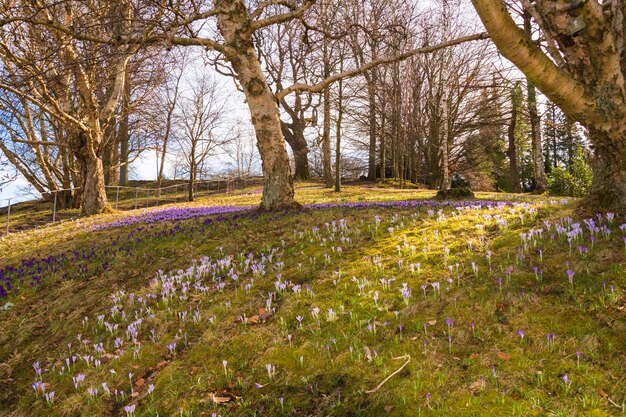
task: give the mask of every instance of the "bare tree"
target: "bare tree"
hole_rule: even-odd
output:
[[[175,136],[178,148],[184,158],[188,175],[188,201],[194,201],[194,187],[198,174],[204,171],[207,158],[215,153],[217,149],[226,145],[230,140],[229,134],[224,134],[220,129],[225,113],[225,106],[228,98],[219,95],[219,87],[215,79],[212,78],[205,71],[195,79],[186,80],[190,86],[189,91],[181,96],[178,109],[177,122],[179,131]]]
[[[116,36],[128,31],[128,23],[134,14],[129,1],[125,0],[119,3],[100,1],[85,3],[66,2],[49,5],[19,1],[2,11],[0,30],[0,55],[3,61],[4,76],[0,82],[0,89],[11,93],[36,106],[49,117],[63,124],[68,137],[66,143],[78,163],[82,200],[82,210],[86,215],[108,210],[106,198],[102,158],[106,134],[110,130],[112,118],[119,104],[126,80],[126,68],[131,56],[138,50],[138,45],[104,45],[82,40],[53,28],[56,24],[80,28],[83,33],[97,36],[106,31]],[[27,15],[30,22],[40,21],[47,23],[24,25],[15,15]]]
[[[231,159],[234,164],[234,172],[238,177],[251,176],[256,169],[258,162],[258,154],[255,150],[254,145],[254,132],[246,131],[240,127],[244,122],[239,121],[233,133],[232,140],[226,149],[227,156]]]
[[[300,82],[310,82],[320,77],[314,73],[317,63],[313,54],[313,46],[303,27],[293,20],[279,25],[265,28],[257,34],[259,52],[266,70],[269,83],[276,92],[282,90],[287,83]],[[307,94],[296,94],[283,98],[279,103],[284,115],[281,120],[282,132],[292,151],[294,158],[294,179],[310,179],[310,170],[308,157],[309,149],[305,131],[308,127],[317,124],[317,109],[319,105],[319,95]]]
[[[67,37],[69,41],[59,45],[59,50],[69,50],[65,45],[100,43],[117,53],[113,55],[120,58],[111,67],[115,74],[123,74],[129,58],[138,47],[162,43],[166,45],[197,46],[214,52],[228,64],[229,70],[244,93],[256,133],[265,181],[261,205],[265,210],[296,205],[290,168],[282,131],[277,101],[295,92],[319,93],[338,80],[356,77],[380,65],[387,64],[464,42],[485,39],[486,35],[481,33],[445,40],[438,44],[424,45],[412,50],[381,57],[337,74],[331,74],[315,84],[297,82],[274,94],[269,87],[253,41],[253,35],[264,28],[289,21],[304,21],[303,16],[315,5],[313,0],[246,2],[242,0],[222,0],[211,3],[196,1],[161,3],[146,0],[146,6],[131,10],[142,10],[142,15],[122,18],[126,14],[110,13],[114,18],[106,21],[118,25],[108,31],[100,30],[103,25],[91,25],[77,21],[74,14],[67,25],[67,19],[51,19],[41,14],[65,8],[54,2],[40,4],[35,14],[11,9],[6,19],[0,16],[0,25],[16,22],[27,22],[32,25],[44,27],[56,36]],[[95,173],[101,160],[91,145],[101,145],[103,133],[99,120],[109,120],[109,113],[118,105],[124,83],[124,75],[119,75],[102,106],[94,105],[93,100],[86,100],[90,123],[84,127],[79,124],[79,138],[84,138],[87,148],[78,143],[72,149],[85,149],[89,152],[75,151],[80,160],[88,161],[86,174]],[[85,212],[99,211],[107,205],[101,198],[103,185],[93,180],[99,175],[86,175],[85,191]],[[80,71],[76,73],[82,97],[89,97],[89,91],[101,91],[93,86],[90,78],[81,77]],[[84,16],[102,16],[102,10],[94,10]],[[62,5],[83,4],[68,0]]]

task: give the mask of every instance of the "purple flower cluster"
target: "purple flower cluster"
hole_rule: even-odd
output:
[[[394,201],[379,201],[357,202],[325,203],[308,204],[303,207],[313,209],[335,208],[337,207],[360,208],[380,207],[399,208],[439,207],[466,208],[476,209],[493,208],[499,208],[507,206],[512,206],[520,203],[509,201],[473,200],[444,201],[430,200],[398,200]]]
[[[203,207],[170,207],[158,210],[149,211],[136,215],[106,223],[93,226],[93,230],[99,230],[133,225],[141,223],[153,223],[184,220],[194,218],[253,210],[257,206],[207,206]],[[308,204],[303,206],[303,210],[309,209],[348,208],[369,208],[373,207],[390,208],[412,208],[441,206],[442,207],[465,208],[479,209],[484,208],[498,208],[520,204],[510,201],[471,200],[451,201],[421,200],[399,200],[395,201],[379,201],[357,202],[325,203]]]
[[[164,209],[144,212],[138,215],[127,217],[107,223],[96,225],[92,229],[99,230],[117,227],[129,226],[141,223],[149,224],[170,221],[176,221],[208,216],[252,210],[254,206],[206,206],[204,207],[169,207]]]
[[[255,218],[251,213],[238,213],[231,216],[218,216],[206,219],[202,221],[198,219],[191,224],[175,224],[165,228],[154,225],[140,226],[130,230],[127,234],[100,240],[96,245],[47,257],[26,259],[17,264],[0,267],[0,299],[17,294],[20,288],[26,286],[35,287],[41,284],[44,278],[49,282],[53,277],[64,279],[87,279],[105,272],[118,257],[130,257],[143,242],[175,236],[184,233],[190,236],[204,232],[214,223],[233,221],[232,226],[237,227],[236,220],[244,216]]]

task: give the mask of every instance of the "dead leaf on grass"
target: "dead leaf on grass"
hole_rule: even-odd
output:
[[[370,362],[374,361],[373,360],[372,354],[370,349],[366,346],[364,348],[365,354],[365,358]]]

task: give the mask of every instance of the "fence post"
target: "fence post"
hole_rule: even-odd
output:
[[[135,199],[135,209],[137,209],[138,205],[138,188],[136,188]]]
[[[149,189],[146,189],[146,208],[148,208],[149,196]]]
[[[8,202],[7,214],[6,231],[6,235],[10,234],[9,233],[10,212],[11,210],[11,199],[9,199]]]
[[[156,191],[156,206],[160,205],[159,204],[161,191],[162,191],[162,188],[158,188]]]
[[[55,222],[56,218],[57,199],[58,191],[55,190],[54,193],[53,213],[52,222]]]
[[[116,199],[115,208],[117,211],[118,207],[119,195],[119,191],[120,187],[118,185],[116,188]]]

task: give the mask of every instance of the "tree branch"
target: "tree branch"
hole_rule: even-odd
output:
[[[584,93],[584,86],[568,75],[565,71],[558,68],[555,64],[515,23],[501,0],[472,0],[474,7],[493,41],[502,55],[519,68],[535,86],[566,113],[571,115],[580,121],[584,121],[595,107],[594,101]]]
[[[256,9],[250,14],[250,19],[252,20],[256,19],[262,15],[266,8],[275,5],[281,5],[286,7],[292,10],[297,9],[294,3],[290,1],[284,0],[267,0],[260,3]]]
[[[272,16],[262,19],[253,21],[250,25],[250,29],[252,32],[259,29],[272,25],[282,23],[296,18],[300,18],[315,2],[315,0],[306,0],[301,6],[294,9],[290,12],[285,13]]]
[[[224,45],[218,42],[211,39],[203,38],[194,38],[176,37],[172,37],[170,40],[172,44],[176,45],[187,46],[200,46],[217,51],[225,54],[228,48]]]
[[[370,62],[352,70],[345,71],[327,78],[313,85],[309,85],[302,83],[296,83],[278,92],[275,96],[280,100],[292,92],[301,91],[306,91],[310,93],[318,93],[324,90],[328,86],[337,81],[358,76],[371,69],[380,65],[401,61],[419,54],[426,54],[434,51],[466,42],[471,41],[488,39],[489,35],[485,32],[481,33],[470,35],[445,42],[436,45],[423,47],[407,51],[398,55],[380,58]]]

